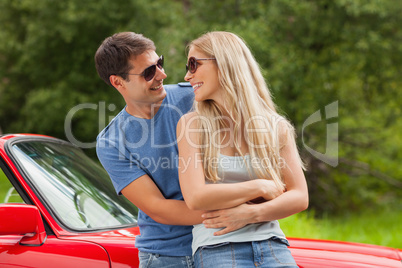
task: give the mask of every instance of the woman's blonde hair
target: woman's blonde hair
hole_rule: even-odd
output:
[[[195,48],[210,57],[215,58],[218,69],[219,82],[222,89],[225,108],[233,124],[233,134],[237,151],[241,156],[240,145],[236,142],[238,135],[245,135],[248,145],[251,159],[258,159],[261,161],[253,161],[253,170],[259,178],[272,179],[278,187],[284,189],[285,185],[281,173],[281,169],[285,164],[279,155],[282,147],[281,141],[289,141],[288,135],[294,140],[294,128],[286,119],[278,114],[259,66],[245,42],[235,34],[227,32],[210,32],[203,35],[189,44],[188,49]],[[207,179],[214,182],[219,180],[216,163],[212,162],[219,157],[221,139],[220,135],[213,135],[228,126],[222,118],[223,110],[212,99],[194,103],[195,112],[203,119],[197,121],[201,130],[199,143],[204,146],[200,147],[203,159],[204,172]],[[281,134],[288,137],[280,138]],[[244,126],[244,134],[242,131]]]

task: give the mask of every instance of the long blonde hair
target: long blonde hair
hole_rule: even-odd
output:
[[[225,107],[233,123],[234,138],[242,134],[243,129],[248,142],[249,152],[251,159],[260,159],[259,164],[254,161],[253,169],[258,178],[272,179],[278,187],[284,190],[285,186],[281,173],[284,163],[280,156],[280,148],[285,145],[279,142],[287,139],[280,139],[280,135],[290,135],[294,141],[294,128],[286,119],[277,113],[267,85],[262,75],[258,64],[244,41],[235,34],[227,32],[210,32],[203,35],[189,44],[188,48],[195,48],[201,51],[209,57],[215,58],[218,69],[219,82],[224,95]],[[201,129],[199,142],[202,146],[200,148],[203,159],[204,172],[207,179],[213,182],[219,181],[217,166],[213,162],[219,155],[219,147],[221,136],[212,134],[225,127],[225,120],[215,120],[222,117],[223,111],[212,99],[194,103],[195,112],[203,119],[198,121],[199,128]],[[235,138],[235,148],[241,154],[240,147]],[[257,130],[269,130],[262,133]]]

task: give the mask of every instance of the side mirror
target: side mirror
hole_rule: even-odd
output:
[[[30,246],[41,246],[45,241],[47,236],[41,216],[39,211],[36,206],[29,205],[25,204],[14,204],[11,203],[7,204],[0,204],[0,215],[2,220],[0,222],[0,235],[21,235],[23,236],[20,242],[21,245]]]

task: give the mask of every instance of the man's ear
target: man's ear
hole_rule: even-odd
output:
[[[124,87],[123,78],[119,76],[115,75],[110,75],[109,80],[113,87],[115,87],[118,91],[122,91],[120,90],[124,89]]]

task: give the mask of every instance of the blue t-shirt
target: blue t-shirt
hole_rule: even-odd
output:
[[[176,85],[164,85],[167,94],[159,109],[152,119],[142,119],[129,115],[124,108],[98,136],[96,146],[98,158],[108,173],[118,194],[121,194],[121,190],[138,178],[146,174],[154,181],[166,199],[183,200],[178,177],[178,151],[176,139],[176,127],[179,119],[192,108],[194,98],[193,89],[189,83],[180,83]],[[165,225],[156,222],[139,209],[138,222],[141,234],[137,236],[135,244],[140,251],[171,256],[191,256],[192,226]]]

